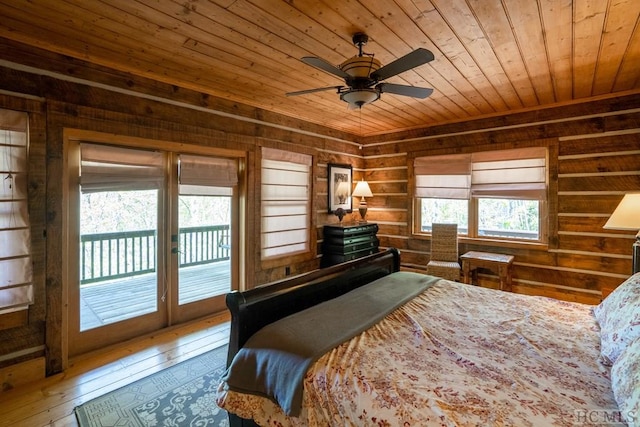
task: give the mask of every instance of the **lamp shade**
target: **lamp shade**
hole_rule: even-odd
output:
[[[353,195],[355,197],[373,197],[373,195],[367,182],[362,180],[362,181],[357,182],[356,186],[354,190]]]
[[[640,230],[640,193],[628,193],[623,198],[603,228],[608,229],[631,230]]]

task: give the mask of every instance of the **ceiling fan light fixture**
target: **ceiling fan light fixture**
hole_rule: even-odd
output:
[[[341,93],[340,98],[343,101],[348,103],[351,108],[358,109],[365,105],[375,101],[380,98],[380,94],[378,90],[372,89],[364,88],[366,89],[357,89],[351,90]]]

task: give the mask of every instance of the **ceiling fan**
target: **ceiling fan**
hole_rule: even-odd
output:
[[[353,42],[359,49],[358,55],[348,59],[336,67],[325,60],[317,57],[304,57],[300,59],[307,64],[333,75],[344,79],[346,86],[334,86],[310,89],[286,93],[286,96],[294,96],[329,90],[336,90],[342,100],[348,103],[350,108],[357,109],[378,99],[382,93],[389,93],[423,99],[427,97],[432,93],[434,89],[382,82],[383,80],[434,60],[434,55],[427,49],[419,48],[406,55],[399,58],[384,66],[373,55],[363,52],[363,47],[368,41],[368,36],[363,33],[355,33],[352,38]]]

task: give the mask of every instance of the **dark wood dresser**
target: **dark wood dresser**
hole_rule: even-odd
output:
[[[378,230],[378,225],[374,223],[350,223],[352,224],[329,225],[325,225],[323,229],[323,237],[321,267],[326,267],[348,261],[378,252],[379,241],[376,235]]]

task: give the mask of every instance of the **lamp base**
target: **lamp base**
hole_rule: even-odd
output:
[[[360,205],[359,206],[358,210],[361,217],[360,221],[357,222],[361,223],[366,223],[365,217],[368,209],[367,204],[365,197],[361,197]]]
[[[367,206],[362,207],[361,205],[358,210],[361,217],[361,220],[357,221],[360,223],[365,223],[367,222],[365,218],[367,211]]]

